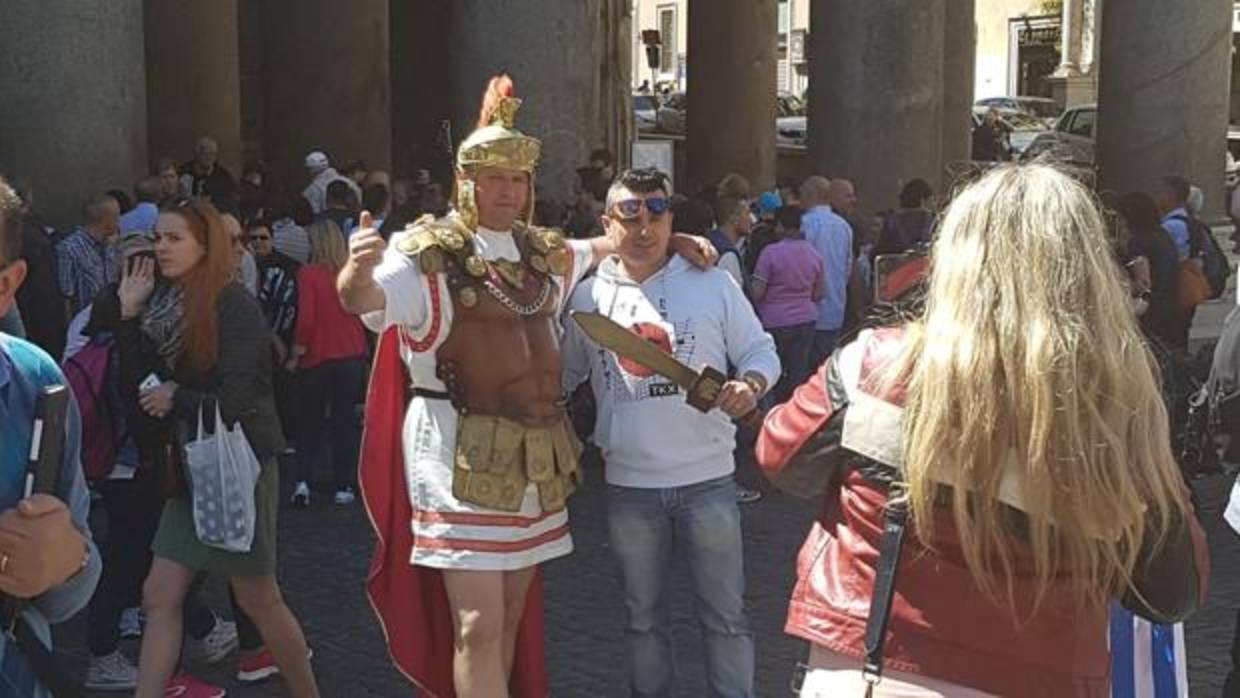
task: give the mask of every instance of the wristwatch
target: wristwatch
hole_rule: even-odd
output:
[[[764,393],[766,389],[765,382],[751,374],[747,374],[742,377],[742,381],[754,392],[756,397],[761,397]]]

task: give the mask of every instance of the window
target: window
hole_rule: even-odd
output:
[[[1094,138],[1094,130],[1096,122],[1096,111],[1092,110],[1081,110],[1075,114],[1069,127],[1068,132],[1074,135],[1090,138]]]
[[[660,57],[660,72],[664,74],[674,74],[676,70],[677,48],[677,32],[675,6],[661,7],[658,12],[660,37],[662,43]]]

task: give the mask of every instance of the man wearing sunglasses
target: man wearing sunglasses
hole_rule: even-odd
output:
[[[734,427],[731,419],[748,414],[781,373],[776,348],[738,285],[721,268],[699,273],[679,256],[667,257],[672,224],[665,176],[653,169],[623,172],[608,192],[602,222],[618,253],[600,263],[597,275],[579,285],[569,304],[573,311],[600,313],[651,342],[694,370],[709,366],[723,372],[734,365],[738,378],[725,383],[713,410],[704,413],[689,405],[681,389],[673,382],[599,347],[571,321],[565,331],[565,385],[571,390],[588,377],[598,408],[594,437],[606,465],[609,541],[619,564],[627,612],[626,636],[632,696],[662,696],[674,693],[675,664],[669,616],[672,560],[687,559],[706,647],[707,680],[711,695],[739,698],[753,695],[754,648],[745,610],[741,526],[734,485]]]
[[[384,244],[367,212],[349,242],[351,256],[337,280],[342,302],[382,335],[368,393],[360,484],[379,542],[368,588],[398,667],[428,694],[475,697],[547,695],[542,659],[541,585],[536,582],[538,564],[572,552],[564,501],[576,484],[578,447],[566,415],[559,346],[559,318],[566,299],[587,270],[616,249],[612,238],[568,242],[557,232],[533,227],[533,180],[541,143],[514,128],[519,101],[507,76],[493,78],[484,97],[478,128],[462,143],[457,156],[455,212],[440,219],[424,218]],[[681,237],[674,244],[705,267],[713,263],[706,240]],[[412,382],[412,399],[403,393]]]

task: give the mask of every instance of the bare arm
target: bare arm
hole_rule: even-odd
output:
[[[763,279],[762,279],[755,276],[751,277],[750,290],[750,296],[754,302],[760,302],[764,299],[767,288],[767,282]]]
[[[348,260],[337,277],[337,289],[343,306],[348,312],[359,315],[370,312],[382,310],[386,307],[386,295],[373,277],[373,270],[381,262],[386,244],[374,226],[370,212],[362,212],[358,228],[349,239],[350,254]]]

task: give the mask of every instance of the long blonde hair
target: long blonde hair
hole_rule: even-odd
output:
[[[311,249],[309,259],[309,264],[320,264],[325,265],[337,272],[342,268],[347,260],[347,250],[344,239],[344,235],[338,225],[330,219],[323,219],[310,224],[306,229]]]
[[[1052,582],[1067,582],[1081,605],[1097,608],[1129,587],[1142,541],[1162,539],[1176,512],[1184,507],[1182,482],[1170,449],[1168,416],[1161,397],[1157,367],[1140,335],[1107,240],[1104,223],[1092,195],[1074,179],[1046,165],[1000,167],[962,191],[945,211],[932,252],[924,314],[911,324],[908,351],[884,371],[889,379],[907,378],[904,447],[908,498],[914,525],[923,541],[932,541],[936,505],[951,511],[962,554],[981,591],[1033,616]],[[1037,592],[1033,600],[1014,598],[1010,582],[1032,566]],[[1013,517],[1003,501],[1024,511],[1028,517]],[[1027,543],[1029,554],[1015,552]]]

